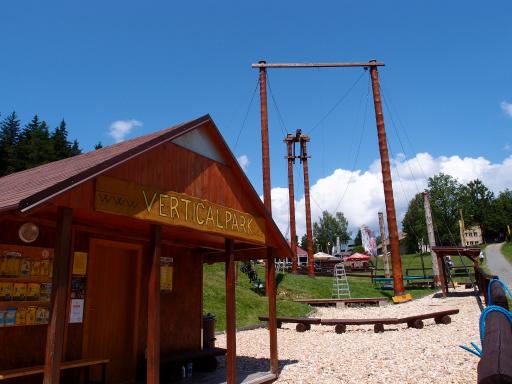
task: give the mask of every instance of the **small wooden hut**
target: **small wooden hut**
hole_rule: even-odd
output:
[[[292,257],[291,250],[216,127],[210,115],[180,125],[77,156],[6,176],[0,179],[0,306],[3,318],[0,330],[0,377],[7,370],[19,369],[23,374],[40,365],[44,374],[19,379],[15,382],[56,384],[60,381],[78,383],[76,374],[61,375],[63,368],[74,366],[72,362],[108,360],[106,379],[108,383],[160,382],[160,362],[181,353],[190,354],[202,350],[203,284],[203,263],[223,262],[226,269],[226,304],[227,328],[226,382],[236,382],[235,260],[267,259],[270,353],[270,370],[259,375],[255,383],[271,382],[277,378],[277,348],[274,258]]]

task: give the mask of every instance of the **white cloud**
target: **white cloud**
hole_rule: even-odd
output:
[[[494,164],[482,157],[475,158],[454,156],[449,157],[443,156],[433,158],[429,153],[419,153],[414,158],[406,160],[402,154],[391,160],[394,197],[399,228],[409,202],[415,194],[421,192],[427,188],[427,178],[442,172],[457,178],[462,184],[478,178],[490,189],[496,193],[510,187],[510,180],[512,180],[512,156],[507,157],[502,163]],[[352,172],[348,170],[338,169],[328,176],[318,180],[311,186],[311,198],[312,222],[317,221],[324,209],[332,213],[336,210],[343,212],[349,223],[349,229],[354,237],[359,226],[363,224],[368,225],[378,233],[378,212],[385,212],[385,207],[381,171],[380,160],[375,160],[366,171],[358,170]],[[289,225],[289,213],[288,192],[287,188],[272,188],[272,209],[273,217],[283,234],[287,234]],[[303,191],[295,190],[295,197],[303,196],[295,202],[296,212],[297,233],[301,236],[305,231],[305,205]]]
[[[249,159],[247,155],[242,155],[238,157],[237,160],[239,164],[245,172],[250,163]]]
[[[115,142],[118,143],[124,141],[126,136],[136,127],[140,127],[144,124],[142,122],[134,119],[128,120],[119,120],[115,121],[110,125],[109,130],[109,135],[114,138]]]
[[[512,117],[512,103],[510,103],[506,101],[502,101],[500,105],[503,112],[509,116]]]
[[[512,147],[509,142],[508,142],[504,145],[503,150],[508,151],[510,151],[512,148]]]

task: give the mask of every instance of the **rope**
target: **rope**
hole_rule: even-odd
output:
[[[325,120],[326,120],[329,115],[337,109],[337,108],[346,98],[355,87],[364,75],[366,71],[365,69],[352,85],[323,117],[306,133],[309,135]]]
[[[233,152],[235,152],[241,134],[244,128],[250,111],[259,83],[259,78],[258,80],[252,94],[246,113],[240,129],[238,134],[234,145]]]

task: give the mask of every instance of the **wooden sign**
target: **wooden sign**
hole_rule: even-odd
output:
[[[103,212],[128,216],[143,220],[158,222],[167,225],[173,225],[191,228],[201,231],[220,234],[228,237],[244,239],[259,243],[265,243],[265,221],[261,218],[257,218],[247,213],[242,212],[210,202],[206,200],[171,191],[165,191],[123,180],[101,176],[96,179],[95,200],[95,210]]]

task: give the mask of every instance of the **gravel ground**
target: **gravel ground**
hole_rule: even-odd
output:
[[[464,296],[473,290],[457,289],[460,296],[441,299],[430,296],[407,303],[377,308],[321,308],[312,316],[323,318],[364,318],[399,317],[454,308],[458,308],[461,312],[453,317],[450,325],[436,325],[433,319],[424,320],[424,329],[408,329],[406,325],[385,325],[385,333],[375,334],[372,326],[347,326],[347,333],[335,334],[333,326],[313,325],[310,331],[297,333],[293,324],[285,324],[278,332],[280,376],[276,383],[422,383],[476,383],[478,358],[459,348],[459,344],[468,345],[471,340],[479,344],[478,324],[480,312],[474,296]],[[268,333],[266,328],[237,332],[237,369],[267,371],[269,354]],[[225,347],[225,334],[217,335],[217,346]]]

